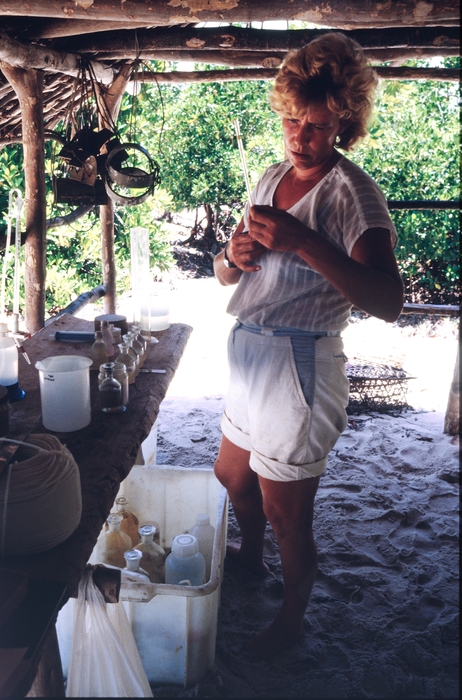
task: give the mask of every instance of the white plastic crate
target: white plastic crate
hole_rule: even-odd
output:
[[[215,528],[215,536],[210,580],[201,586],[190,587],[170,584],[138,583],[123,583],[120,596],[124,602],[144,668],[151,684],[175,684],[187,686],[198,682],[214,664],[217,620],[227,533],[227,494],[216,478],[211,469],[137,465],[133,467],[128,477],[123,481],[118,495],[124,495],[129,501],[129,509],[136,513],[141,524],[146,520],[156,520],[159,524],[161,540],[160,545],[169,550],[174,536],[193,526],[197,514],[206,512]],[[58,619],[58,634],[64,673],[66,677],[70,648],[70,628],[72,628],[72,607],[65,606]],[[95,563],[96,546],[90,562]]]

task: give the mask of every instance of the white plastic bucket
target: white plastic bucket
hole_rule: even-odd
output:
[[[79,430],[87,426],[91,420],[90,383],[89,374],[89,368],[92,363],[90,358],[72,355],[49,357],[37,362],[35,366],[39,371],[42,417],[43,427],[55,432],[70,432]]]

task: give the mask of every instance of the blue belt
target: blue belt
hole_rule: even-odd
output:
[[[279,327],[275,328],[256,326],[251,326],[243,324],[239,321],[237,321],[238,326],[236,327],[256,334],[270,336],[284,336],[295,337],[318,338],[328,336],[340,336],[340,331],[308,331],[300,329],[288,327]]]

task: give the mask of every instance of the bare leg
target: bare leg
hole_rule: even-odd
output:
[[[265,576],[268,572],[268,568],[263,559],[263,543],[266,524],[266,517],[263,511],[261,491],[257,475],[250,468],[249,463],[250,453],[236,446],[223,435],[217,460],[215,464],[215,473],[218,479],[227,489],[242,536],[242,541],[240,547],[231,543],[227,549],[227,554],[258,576]]]
[[[282,607],[274,621],[266,630],[251,641],[248,647],[249,654],[255,659],[270,658],[295,642],[301,635],[303,627],[303,619],[317,572],[317,552],[312,530],[314,498],[318,487],[319,477],[308,478],[300,481],[278,482],[259,477],[260,485],[263,497],[263,507],[275,534],[279,547],[284,583],[284,597]]]

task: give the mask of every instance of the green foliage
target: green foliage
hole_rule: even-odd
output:
[[[459,141],[458,88],[455,83],[435,81],[384,81],[369,135],[358,149],[348,156],[362,167],[378,182],[389,200],[458,200],[460,193],[459,160]],[[398,231],[399,241],[396,253],[405,284],[408,299],[456,303],[458,294],[458,269],[459,223],[455,211],[396,211],[392,210],[391,215]],[[454,64],[454,59],[445,59],[445,65]]]

